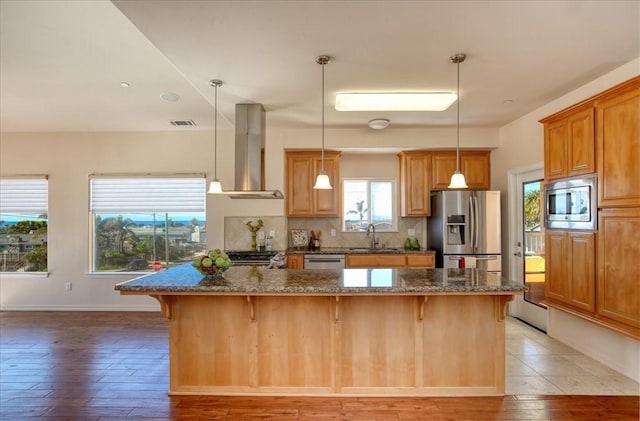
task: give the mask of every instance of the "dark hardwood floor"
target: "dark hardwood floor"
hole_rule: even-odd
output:
[[[515,395],[491,398],[305,398],[259,397],[168,397],[168,347],[167,322],[157,313],[53,312],[2,312],[0,318],[0,420],[26,420],[34,418],[57,420],[233,420],[256,419],[287,420],[599,420],[639,420],[639,396],[557,396]]]

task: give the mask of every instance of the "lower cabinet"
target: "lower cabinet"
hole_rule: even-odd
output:
[[[435,268],[435,257],[433,253],[413,253],[411,254],[348,254],[346,260],[346,267],[349,268]]]
[[[640,339],[640,242],[639,238],[640,228],[640,208],[610,208],[600,210],[599,215],[598,251],[597,314],[599,318],[608,320],[616,327]]]
[[[640,339],[640,272],[637,267],[640,260],[640,242],[637,238],[640,227],[640,208],[612,208],[599,210],[599,233],[548,229],[545,234],[546,288],[546,301],[549,306],[560,309],[633,338]]]
[[[287,269],[303,269],[304,267],[304,255],[300,254],[288,254],[287,257]]]
[[[346,258],[346,268],[403,268],[406,264],[406,258],[404,254],[348,254]]]
[[[595,233],[591,232],[566,231],[561,230],[547,230],[545,248],[546,272],[546,297],[548,302],[568,305],[578,310],[591,314],[595,311]]]

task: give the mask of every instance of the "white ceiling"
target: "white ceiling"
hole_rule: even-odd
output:
[[[448,61],[452,53],[467,53],[467,59],[461,66],[461,125],[468,127],[498,127],[640,56],[640,1],[291,1],[119,0],[111,1],[1,0],[0,7],[0,130],[7,132],[32,131],[138,131],[195,130],[170,126],[169,120],[195,120],[198,129],[213,127],[213,91],[208,82],[215,77],[225,82],[219,90],[220,127],[233,125],[235,103],[264,103],[268,124],[272,126],[316,127],[320,124],[321,69],[314,57],[324,53],[334,57],[326,67],[326,124],[330,127],[362,127],[373,117],[389,118],[393,127],[455,126],[455,105],[444,112],[336,112],[333,107],[335,93],[361,91],[456,91],[456,66]],[[176,92],[181,99],[174,103],[160,99],[161,92]],[[121,88],[120,81],[130,82],[131,88]]]

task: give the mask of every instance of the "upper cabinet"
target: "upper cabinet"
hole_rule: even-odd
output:
[[[486,190],[490,189],[490,151],[460,151],[460,170],[464,174],[469,190]],[[456,170],[456,151],[437,151],[431,153],[431,165],[432,169],[431,190],[447,190],[451,180],[451,176]]]
[[[544,165],[545,179],[554,179],[595,172],[594,110],[590,102],[541,120],[544,125]]]
[[[599,186],[599,207],[640,206],[640,77],[636,77],[605,92],[595,103],[596,115]]]
[[[339,217],[339,201],[341,189],[339,174],[339,164],[340,152],[330,151],[324,151],[324,169],[330,179],[333,189],[329,190],[318,190],[312,189],[316,178],[322,168],[321,151],[286,151],[287,170],[286,191],[287,215],[291,217]]]
[[[405,217],[412,216],[430,216],[430,189],[431,167],[431,158],[429,153],[424,151],[407,151],[399,153],[400,163],[400,184],[401,216]]]
[[[400,186],[401,216],[405,217],[412,216],[430,216],[430,191],[448,190],[451,177],[456,169],[456,151],[436,151],[420,150],[418,151],[404,151],[399,154],[400,164]],[[460,169],[464,173],[469,190],[488,190],[490,186],[490,151],[460,151]]]

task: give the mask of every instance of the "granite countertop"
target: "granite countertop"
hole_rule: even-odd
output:
[[[423,249],[419,250],[406,250],[402,248],[376,248],[375,250],[364,247],[353,247],[349,248],[345,247],[330,247],[324,248],[324,247],[318,250],[311,251],[304,249],[291,248],[287,250],[286,254],[389,254],[434,253],[436,251]]]
[[[224,278],[220,280],[206,280],[189,262],[170,269],[147,275],[115,285],[115,289],[123,293],[131,293],[157,295],[212,293],[210,294],[236,294],[265,295],[282,294],[337,295],[378,294],[384,295],[403,294],[472,293],[497,293],[522,292],[525,288],[522,283],[508,280],[496,274],[476,269],[324,269],[312,270],[271,269],[255,266],[233,266],[224,273]]]

